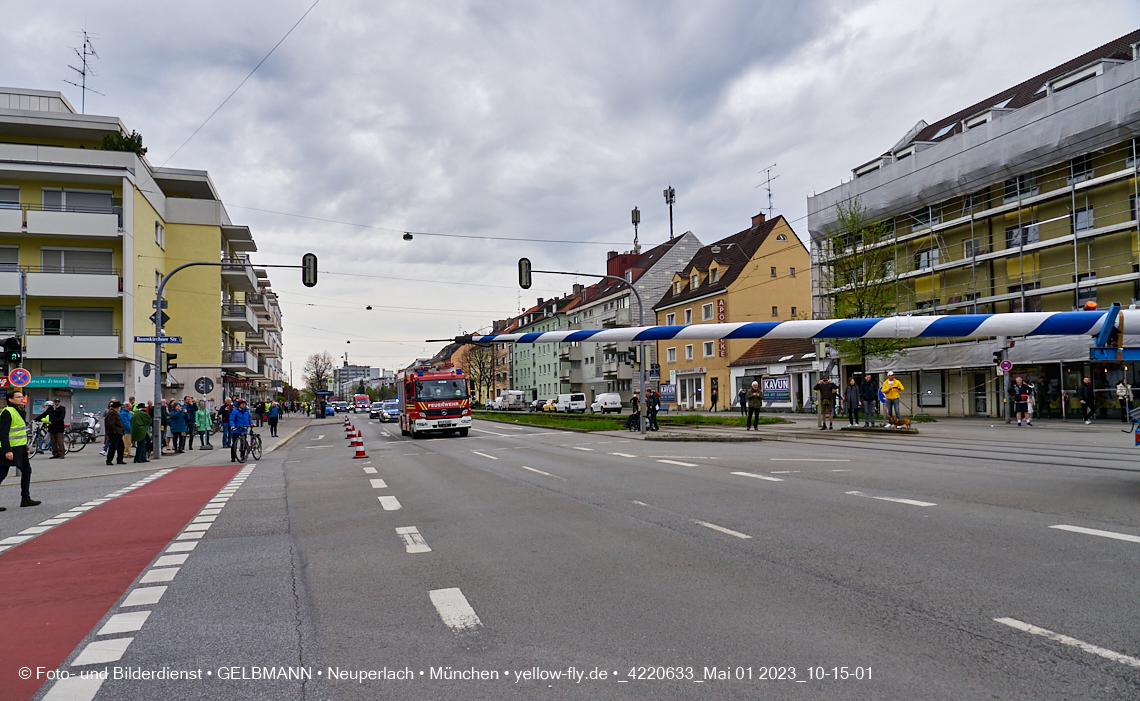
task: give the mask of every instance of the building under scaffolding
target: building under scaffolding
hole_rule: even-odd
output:
[[[1140,33],[1136,31],[932,124],[920,122],[886,153],[854,169],[852,180],[807,200],[813,259],[813,311],[818,319],[833,316],[837,297],[864,280],[836,279],[837,261],[858,251],[860,242],[837,236],[837,205],[857,201],[872,219],[886,221],[893,233],[878,245],[892,248],[894,262],[874,284],[893,286],[899,314],[1054,311],[1082,308],[1086,302],[1135,304],[1140,295],[1140,231],[1137,226],[1137,178],[1140,125]],[[910,373],[908,392],[913,411],[934,414],[995,416],[1001,412],[1002,386],[996,376],[993,357],[999,342],[991,338],[940,342],[912,348],[898,358],[869,360],[867,371]],[[1133,385],[1139,373],[1124,365],[1088,363],[1088,338],[1017,339],[1008,356],[1019,373],[1039,383],[1039,411],[1061,416],[1077,412],[1074,391],[1083,376],[1092,375],[1102,414],[1117,411],[1115,385],[1123,376]]]

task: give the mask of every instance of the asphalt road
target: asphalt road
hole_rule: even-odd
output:
[[[203,509],[215,517],[156,603],[131,606],[148,573],[96,625],[59,669],[200,671],[201,679],[114,679],[45,684],[36,698],[163,699],[566,699],[966,699],[1123,699],[1140,697],[1140,642],[1135,591],[1140,554],[1140,467],[1129,435],[1081,431],[1079,426],[928,428],[914,438],[821,435],[803,441],[736,444],[647,442],[479,422],[469,438],[403,439],[396,427],[352,417],[364,435],[368,458],[355,460],[337,423],[316,424],[239,476]],[[117,661],[81,665],[80,655],[125,633],[99,633],[124,611],[150,610]],[[66,508],[131,480],[118,476],[45,486],[43,494]],[[0,536],[36,523],[25,509],[9,509]]]

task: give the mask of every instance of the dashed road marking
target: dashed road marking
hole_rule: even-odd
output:
[[[698,520],[693,520],[692,522],[710,529],[742,539],[751,539],[752,536],[730,529],[711,523]]]
[[[730,473],[733,475],[744,476],[769,481],[780,482],[785,481],[781,478],[772,477],[765,475],[747,472],[737,471]]]
[[[868,495],[862,493],[858,491],[850,491],[845,494],[868,498],[917,506],[924,507],[938,505],[935,503],[925,502],[916,500]]]
[[[1028,633],[1041,636],[1064,644],[1069,645],[1116,662],[1134,667],[1140,667],[1140,659],[1119,653],[1061,634],[1011,618],[995,618],[994,621]]]
[[[522,464],[521,468],[535,473],[554,478],[566,481],[566,478],[557,475],[533,468],[523,465]]]
[[[627,458],[637,458],[637,455],[618,452],[611,452],[610,455]]]
[[[500,459],[496,457],[488,454],[477,451],[470,451],[473,453],[477,455],[494,460]]]
[[[1140,536],[1101,530],[1085,528],[1076,526],[1066,525],[1054,525],[1049,528],[1084,534],[1097,536],[1125,541],[1140,543]]]
[[[382,479],[370,479],[371,486],[375,489],[386,489],[387,487],[386,482]]]
[[[481,621],[459,588],[449,588],[430,591],[429,596],[445,624],[457,633],[475,632],[482,627]]]
[[[850,472],[853,470],[845,469],[833,469],[832,472]]]
[[[477,428],[472,428],[473,431],[500,437],[507,437],[511,434],[504,434],[486,430]]]
[[[114,662],[120,659],[132,641],[133,637],[122,638],[94,641],[88,644],[71,665],[76,666]]]
[[[377,473],[377,469],[373,467],[364,467],[363,470],[366,474],[375,474]]]
[[[319,434],[316,439],[312,439],[315,440],[320,440],[324,438],[325,436],[325,434]]]
[[[116,614],[110,617],[105,625],[98,631],[97,635],[111,635],[139,631],[151,613],[151,611],[138,611],[128,613]]]
[[[168,582],[173,580],[180,568],[174,567],[173,568],[155,569],[151,569],[145,573],[139,581],[142,583],[147,583]]]
[[[589,448],[578,446],[571,446],[573,450],[574,449],[584,451],[591,451],[595,450],[593,448]]]
[[[413,527],[399,527],[395,529],[396,533],[400,535],[404,542],[407,553],[422,553],[431,552],[431,548],[429,547],[417,528]]]
[[[395,496],[380,496],[378,498],[379,502],[384,510],[389,511],[399,510],[403,507]]]
[[[669,464],[686,467],[696,467],[699,465],[690,463],[666,459],[658,459],[657,462]]]
[[[131,591],[130,593],[121,605],[121,607],[151,605],[157,604],[167,589],[167,586],[158,586],[154,587],[139,587]]]

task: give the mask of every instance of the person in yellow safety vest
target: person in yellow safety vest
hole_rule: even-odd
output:
[[[0,484],[8,476],[10,467],[16,467],[21,473],[21,507],[39,506],[41,502],[30,498],[31,468],[27,450],[27,424],[23,415],[26,399],[19,389],[10,389],[6,394],[7,405],[0,413]],[[0,506],[0,511],[6,510]]]
[[[896,420],[900,418],[899,407],[901,392],[906,389],[901,382],[894,377],[894,371],[888,371],[886,380],[882,383],[881,390],[886,406],[885,412],[888,417],[893,416]]]

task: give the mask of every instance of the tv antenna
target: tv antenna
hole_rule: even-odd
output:
[[[754,187],[765,187],[767,192],[768,202],[768,217],[769,221],[772,217],[774,207],[773,206],[772,191],[771,184],[773,180],[778,179],[779,175],[772,176],[772,170],[778,165],[774,163],[770,166],[757,172],[766,175],[766,181]]]
[[[91,40],[91,36],[85,29],[76,34],[82,36],[83,40],[82,48],[72,48],[80,60],[81,68],[69,65],[72,70],[79,74],[79,83],[67,79],[62,82],[81,88],[81,114],[85,114],[85,98],[88,91],[105,97],[105,94],[90,88],[86,87],[86,80],[89,75],[93,78],[96,74],[88,62],[88,57],[99,58]]]

